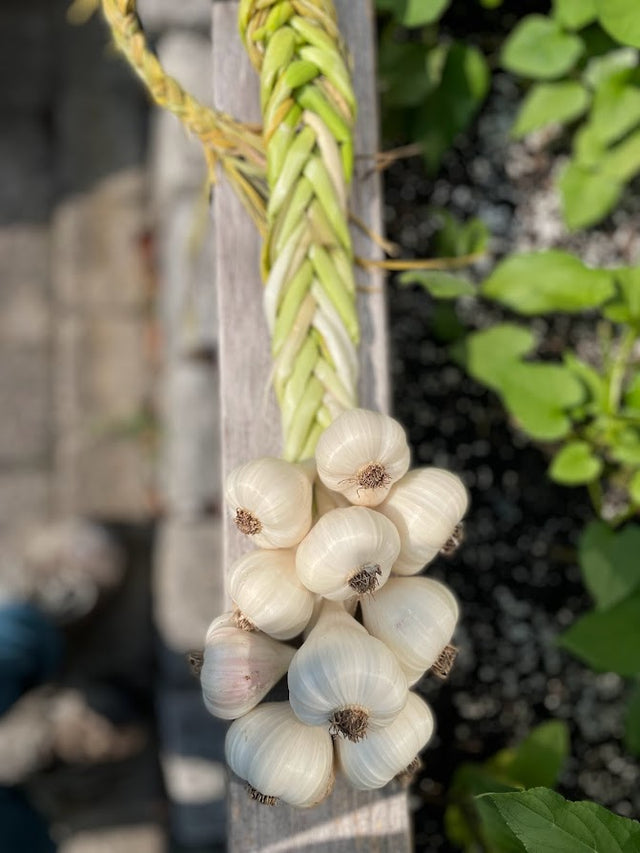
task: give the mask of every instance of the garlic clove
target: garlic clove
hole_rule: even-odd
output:
[[[417,573],[442,550],[456,533],[456,529],[468,507],[468,494],[460,478],[448,471],[436,468],[419,468],[409,472],[391,489],[385,501],[377,509],[394,523],[400,534],[401,550],[392,570],[394,574],[410,575]]]
[[[243,715],[255,707],[285,674],[295,651],[292,647],[282,644],[259,632],[246,632],[234,626],[232,613],[227,613],[213,621],[207,632],[200,676],[204,703],[211,714],[224,720],[234,719]]]
[[[404,430],[398,422],[384,414],[363,409],[351,409],[342,413],[328,426],[319,439],[316,450],[316,461],[319,478],[328,489],[344,494],[354,505],[376,506],[385,498],[392,485],[406,473],[410,462],[410,452]]]
[[[314,596],[298,579],[295,566],[295,555],[293,550],[273,550],[261,549],[246,554],[233,564],[228,577],[228,588],[229,594],[244,618],[252,625],[274,638],[284,640],[297,636],[306,626],[312,614],[314,603]]]
[[[311,527],[312,497],[312,483],[307,471],[299,466],[281,459],[263,456],[240,466],[230,473],[225,484],[225,500],[233,512],[236,525],[241,532],[251,537],[254,544],[261,548],[289,548],[298,544]]]
[[[450,590],[442,583],[427,577],[391,577],[385,586],[374,596],[364,598],[361,603],[364,625],[371,635],[384,642],[396,656],[411,686],[421,678],[425,671],[435,664],[450,642],[459,614],[457,602]]]
[[[365,740],[356,743],[341,739],[337,739],[335,744],[340,767],[350,784],[357,789],[364,790],[381,788],[408,768],[429,741],[434,731],[435,721],[431,710],[425,701],[415,693],[409,693],[406,704],[395,719],[388,727],[371,733]]]
[[[293,713],[288,702],[262,704],[232,724],[225,739],[225,752],[228,765],[237,775],[248,782],[252,796],[262,802],[273,805],[279,800],[294,806],[306,808],[316,805],[330,794],[334,780],[334,760],[332,739],[325,727],[313,727],[301,723]]]
[[[307,725],[326,725],[331,732],[358,741],[370,732],[389,725],[404,706],[407,698],[407,684],[405,675],[392,652],[380,641],[373,637],[338,604],[328,601],[323,607],[316,625],[291,662],[288,675],[289,697],[294,713]]]
[[[296,552],[296,569],[301,582],[310,590],[332,600],[340,600],[372,592],[384,584],[400,551],[400,538],[394,524],[381,514],[366,507],[351,506],[332,510],[320,518],[299,545]]]

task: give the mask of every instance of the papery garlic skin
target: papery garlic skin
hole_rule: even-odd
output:
[[[386,728],[373,732],[363,741],[356,743],[343,739],[337,739],[335,743],[339,765],[350,784],[357,789],[362,790],[378,789],[389,783],[393,778],[404,771],[425,747],[433,734],[435,722],[431,709],[421,697],[414,693],[409,693],[407,702],[393,722]]]
[[[213,621],[207,632],[200,677],[204,703],[211,714],[225,720],[236,719],[254,708],[285,674],[295,651],[292,647],[282,644],[259,632],[246,632],[234,626],[232,613],[227,613]]]
[[[400,539],[396,528],[387,518],[374,510],[364,507],[351,506],[330,511],[319,519],[299,545],[296,552],[296,571],[302,583],[313,592],[332,600],[344,600],[356,594],[370,593],[385,583],[400,551]]]
[[[398,422],[384,414],[363,409],[350,409],[339,415],[326,429],[319,438],[315,453],[318,477],[330,490],[344,494],[354,505],[375,506],[383,501],[392,485],[407,472],[410,461],[410,451],[404,430]]]
[[[443,584],[428,577],[391,577],[383,588],[373,596],[364,598],[361,603],[364,624],[369,633],[384,642],[395,655],[407,677],[409,686],[414,685],[437,660],[451,639],[459,616],[458,604],[451,591]]]
[[[417,573],[439,553],[454,533],[468,507],[468,494],[460,478],[447,470],[436,468],[418,468],[407,473],[390,491],[385,501],[377,509],[393,522],[400,534],[401,550],[392,570],[394,574],[409,575]]]
[[[338,604],[328,601],[324,605],[318,622],[292,660],[288,675],[289,697],[292,708],[301,721],[309,725],[330,727],[331,731],[356,740],[366,736],[369,732],[389,725],[404,706],[408,694],[406,677],[393,653],[380,641],[373,637]]]
[[[254,544],[261,548],[289,548],[298,544],[309,530],[312,518],[312,484],[308,471],[295,464],[272,457],[261,457],[238,467],[228,475],[225,486],[225,499],[235,516],[235,523],[239,530],[249,536]]]
[[[290,639],[301,633],[310,619],[314,604],[314,595],[298,579],[295,566],[295,552],[290,549],[275,550],[259,549],[246,554],[234,563],[230,570],[227,582],[229,594],[241,613],[256,627],[270,636],[282,640]]]
[[[225,752],[228,765],[241,778],[248,782],[256,799],[272,804],[279,799],[293,806],[306,808],[316,805],[328,796],[334,784],[334,757],[332,739],[325,727],[306,726],[293,713],[288,702],[262,704],[231,724],[225,740]]]

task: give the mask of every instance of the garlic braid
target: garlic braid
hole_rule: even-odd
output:
[[[260,130],[242,123],[225,114],[203,105],[166,72],[157,57],[149,48],[145,34],[136,11],[136,0],[102,0],[103,11],[112,33],[115,44],[144,83],[156,104],[167,109],[176,115],[186,128],[201,140],[209,169],[210,180],[214,180],[214,165],[218,160],[238,191],[241,198],[259,228],[263,230],[265,195],[264,179],[265,159]]]
[[[275,390],[282,412],[284,436],[284,457],[295,461],[312,455],[319,435],[340,411],[356,405],[358,323],[353,265],[353,252],[348,225],[348,187],[353,165],[352,130],[357,106],[331,0],[240,0],[240,30],[252,63],[260,72],[260,90],[269,192],[267,211],[267,233],[263,250],[264,304],[272,339]]]

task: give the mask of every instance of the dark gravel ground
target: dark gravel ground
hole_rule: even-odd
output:
[[[627,686],[617,675],[594,673],[556,646],[557,635],[591,606],[576,563],[575,548],[579,532],[592,514],[585,490],[557,487],[546,478],[547,458],[509,423],[498,399],[472,379],[452,360],[446,340],[461,325],[481,326],[500,318],[498,312],[468,301],[456,309],[439,307],[423,291],[390,283],[389,304],[395,413],[408,429],[416,465],[434,464],[460,472],[472,493],[464,545],[454,557],[435,563],[429,574],[446,581],[459,597],[463,612],[456,641],[461,651],[450,680],[444,685],[430,681],[422,686],[438,717],[438,733],[425,755],[425,768],[414,789],[416,851],[454,851],[442,832],[446,792],[454,770],[463,761],[479,761],[524,737],[531,727],[551,718],[566,720],[571,731],[571,757],[561,777],[560,792],[570,799],[592,799],[624,815],[640,818],[640,768],[620,744]],[[433,220],[427,208],[435,202],[464,217],[481,214],[494,233],[492,247],[496,253],[551,244],[591,252],[601,264],[624,259],[632,248],[620,235],[639,227],[631,201],[597,232],[570,238],[561,227],[550,179],[558,158],[506,139],[517,100],[517,88],[508,78],[499,77],[477,128],[448,156],[440,177],[433,183],[425,177],[420,160],[396,163],[386,175],[387,235],[417,256],[428,256]],[[594,323],[557,318],[535,324],[546,339],[542,349],[549,355],[570,342],[581,350],[590,347]]]

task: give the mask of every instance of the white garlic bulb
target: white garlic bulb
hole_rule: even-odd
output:
[[[319,479],[330,489],[343,494],[355,505],[376,506],[383,501],[392,485],[404,475],[409,467],[410,453],[404,430],[399,423],[387,415],[363,409],[350,409],[342,413],[330,424],[319,438],[315,454]]]
[[[457,602],[450,590],[442,583],[427,577],[391,577],[385,586],[374,596],[367,597],[362,600],[363,622],[370,634],[383,641],[394,653],[407,677],[410,686],[420,679],[425,671],[436,664],[444,651],[444,657],[440,665],[443,669],[453,661],[446,661],[448,648],[459,614]]]
[[[200,676],[204,703],[211,714],[222,719],[234,719],[245,714],[257,705],[286,672],[296,650],[259,632],[246,632],[234,626],[232,613],[227,613],[213,621],[207,632]]]
[[[289,548],[298,544],[310,528],[312,508],[312,485],[308,472],[299,466],[281,459],[270,457],[263,457],[251,461],[233,470],[227,478],[225,489],[225,500],[235,514],[235,524],[241,532],[251,537],[254,544],[261,548]]]
[[[409,575],[417,573],[442,550],[453,536],[468,506],[468,494],[460,478],[448,471],[436,468],[420,468],[411,471],[394,485],[385,501],[377,509],[394,523],[400,534],[401,548],[399,556],[393,567],[394,574]]]
[[[314,485],[314,491],[315,507],[317,518],[321,517],[333,509],[347,507],[351,505],[349,501],[345,496],[338,492],[334,492],[329,489],[318,479]]]
[[[296,552],[296,570],[301,581],[310,590],[332,600],[343,600],[358,594],[370,593],[385,583],[400,550],[400,538],[394,524],[381,514],[366,507],[352,506],[332,510],[319,519],[299,545]]]
[[[339,764],[344,774],[352,786],[360,790],[381,788],[408,768],[428,742],[433,734],[435,723],[431,710],[425,701],[415,693],[409,693],[407,702],[393,722],[386,728],[373,732],[363,741],[355,743],[342,739],[335,740]]]
[[[325,725],[332,732],[356,741],[366,736],[368,732],[389,725],[404,706],[407,698],[407,680],[393,653],[380,641],[374,638],[337,603],[326,601],[317,623],[292,660],[288,674],[289,696],[292,708],[301,721],[309,725]]]
[[[228,765],[237,775],[248,782],[252,796],[262,802],[272,805],[278,800],[299,807],[311,807],[325,799],[332,789],[334,780],[334,761],[332,739],[326,728],[305,725],[298,720],[287,702],[262,704],[232,724],[226,736],[225,752]]]
[[[314,596],[297,578],[295,563],[295,552],[289,549],[283,550],[259,549],[246,554],[234,563],[229,572],[228,581],[228,593],[244,618],[254,627],[277,639],[284,640],[297,636],[307,624],[313,611]]]

